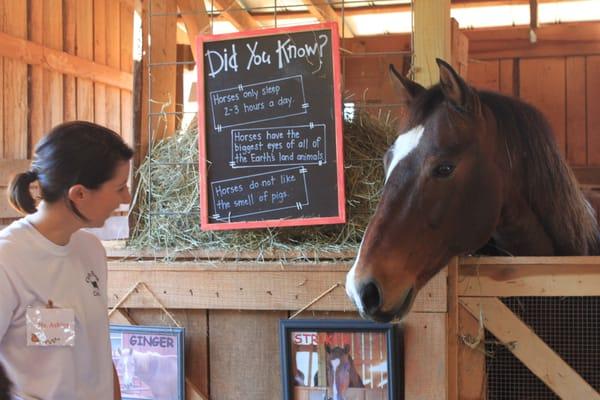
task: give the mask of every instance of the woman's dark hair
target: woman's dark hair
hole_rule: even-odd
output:
[[[133,151],[117,133],[105,127],[90,122],[80,121],[74,121],[61,124],[53,128],[37,145],[30,170],[16,175],[11,181],[9,189],[9,200],[12,206],[23,213],[30,214],[36,212],[35,202],[28,188],[33,181],[38,180],[42,199],[48,203],[52,203],[64,199],[73,212],[81,218],[86,220],[67,198],[68,191],[73,185],[80,184],[89,189],[97,189],[104,183],[112,178],[119,163],[130,160],[133,155]]]
[[[11,394],[12,384],[8,377],[2,364],[0,364],[0,400],[9,400],[12,398]]]

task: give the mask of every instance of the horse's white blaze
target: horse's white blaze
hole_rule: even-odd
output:
[[[361,241],[355,261],[351,269],[348,273],[346,279],[345,289],[348,296],[355,304],[361,313],[363,312],[363,306],[359,296],[357,290],[355,283],[355,271],[360,258],[360,256],[362,245],[362,241]]]
[[[330,361],[332,366],[332,371],[333,381],[332,385],[333,389],[333,399],[338,399],[337,389],[336,382],[336,370],[340,363],[340,359],[336,358],[336,359]]]
[[[411,151],[417,147],[424,132],[424,127],[420,125],[399,136],[396,140],[391,150],[393,157],[388,167],[386,177],[386,182],[394,169],[402,159],[406,157]],[[363,242],[361,241],[355,261],[351,269],[348,273],[346,279],[346,291],[348,296],[355,304],[360,312],[364,314],[364,310],[355,282],[355,273],[357,266],[360,261],[361,250]]]
[[[401,160],[407,156],[411,151],[417,147],[424,131],[424,126],[419,125],[407,132],[398,136],[391,149],[392,157],[393,157],[388,167],[385,180],[387,182],[392,172]]]

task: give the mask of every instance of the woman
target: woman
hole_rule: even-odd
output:
[[[97,238],[80,228],[101,227],[114,210],[122,203],[129,203],[131,198],[127,185],[133,152],[115,132],[92,123],[76,121],[57,126],[37,144],[30,170],[14,177],[9,188],[10,202],[15,208],[28,215],[0,231],[0,359],[14,385],[14,395],[23,399],[65,400],[74,399],[119,399],[118,381],[112,364],[107,315],[107,271],[105,250]],[[42,200],[37,207],[28,188],[34,181],[38,182]]]

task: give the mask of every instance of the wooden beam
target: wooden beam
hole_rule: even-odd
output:
[[[530,0],[530,42],[535,44],[537,41],[537,29],[539,25],[538,16],[538,0]]]
[[[460,275],[458,289],[458,296],[490,296],[494,297],[529,296],[600,296],[600,257],[490,257],[470,259],[466,265],[461,258]]]
[[[430,1],[418,1],[413,4],[414,37],[413,64],[414,80],[424,86],[429,87],[439,81],[439,69],[435,58],[440,58],[451,63],[451,34],[450,11],[450,0],[432,0]]]
[[[0,123],[4,125],[0,132],[0,139],[3,139],[3,146],[2,156],[7,159],[22,158],[28,158],[28,128],[27,124],[28,110],[28,66],[19,60],[5,58],[4,63],[3,78],[0,78],[3,83],[4,96],[3,104],[4,110],[0,114],[1,118]],[[2,16],[4,20],[4,32],[23,39],[27,39],[27,2],[5,2],[5,8]]]
[[[240,31],[252,29],[258,29],[262,27],[260,23],[245,9],[239,6],[235,0],[213,0],[213,3],[216,9],[220,10],[220,16],[231,23],[234,27]]]
[[[529,27],[510,27],[463,30],[469,39],[469,46],[470,58],[482,60],[488,59],[511,58],[565,57],[570,56],[600,54],[600,22],[586,22],[545,25],[540,26],[537,31],[538,43],[532,44],[529,40]]]
[[[166,308],[183,309],[285,310],[298,310],[337,283],[343,284],[351,263],[319,263],[243,262],[164,263],[148,262],[109,262],[108,288],[109,306],[113,306],[138,282],[145,282],[158,297]],[[413,311],[422,312],[446,312],[446,274],[445,270],[432,279],[420,292],[413,307]],[[341,285],[311,307],[310,310],[338,311],[351,311],[355,309]],[[122,306],[128,308],[157,308],[156,300],[145,290],[141,290],[129,297]]]
[[[182,16],[189,42],[195,60],[198,61],[195,45],[195,38],[199,33],[203,33],[209,27],[210,23],[205,7],[205,4],[203,0],[177,0],[177,4]]]
[[[338,23],[340,36],[346,38],[350,38],[354,37],[352,30],[349,26],[333,8],[333,7],[326,2],[318,0],[317,1],[311,0],[302,0],[305,5],[307,6],[309,13],[321,21],[334,21]]]
[[[120,309],[117,309],[111,314],[109,318],[109,322],[112,324],[129,325],[136,325],[135,321],[127,313]]]
[[[130,90],[132,89],[133,78],[131,73],[124,72],[117,69],[108,67],[64,52],[48,48],[41,45],[0,32],[0,57],[5,57],[21,61],[30,65],[36,66],[40,65],[49,70],[60,73],[72,75],[81,78],[90,79],[94,81],[103,83],[123,89]]]
[[[458,258],[455,257],[448,266],[447,291],[447,307],[448,311],[447,316],[447,328],[446,332],[447,350],[446,357],[447,355],[447,374],[446,378],[447,382],[447,400],[459,400],[458,372],[460,367],[459,360],[459,348],[458,331],[459,327],[458,312],[458,297],[456,293],[458,277]]]
[[[486,360],[484,350],[485,346],[484,342],[485,338],[484,330],[480,327],[479,318],[474,316],[461,305],[458,308],[458,327],[456,340],[458,341],[458,355],[457,362],[458,370],[457,374],[458,384],[458,394],[457,399],[485,399],[487,390]],[[473,347],[467,346],[463,340],[468,341]]]
[[[509,350],[520,360],[555,393],[562,399],[600,399],[600,395],[559,356],[497,298],[461,298],[460,303],[478,320],[481,309],[485,327],[499,339],[502,343],[506,343]]]
[[[465,34],[460,31],[458,23],[455,19],[451,19],[451,64],[456,71],[466,80],[468,76],[469,52],[469,41]]]
[[[592,166],[588,167],[573,167],[572,170],[576,177],[579,184],[585,186],[600,187],[600,166]]]
[[[391,4],[389,5],[366,6],[354,7],[348,7],[344,9],[344,17],[350,16],[394,13],[411,12],[411,4]],[[490,0],[486,1],[470,0],[458,2],[452,1],[451,5],[451,9],[458,9],[487,7],[492,6],[515,5],[528,5],[530,0]],[[305,19],[314,15],[307,11],[278,11],[276,20]],[[249,11],[251,16],[258,21],[264,23],[270,23],[273,19],[273,12],[254,12],[250,9]],[[537,0],[541,4],[550,2],[554,3],[556,0]],[[336,14],[341,15],[341,9],[338,7],[332,9]],[[571,0],[557,0],[567,2]],[[219,12],[218,7],[214,11]]]

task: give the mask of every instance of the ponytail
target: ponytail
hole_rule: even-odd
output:
[[[38,179],[38,175],[37,172],[31,170],[26,172],[17,174],[10,182],[9,191],[9,201],[12,207],[23,214],[31,214],[37,212],[35,201],[30,191],[30,184]]]

